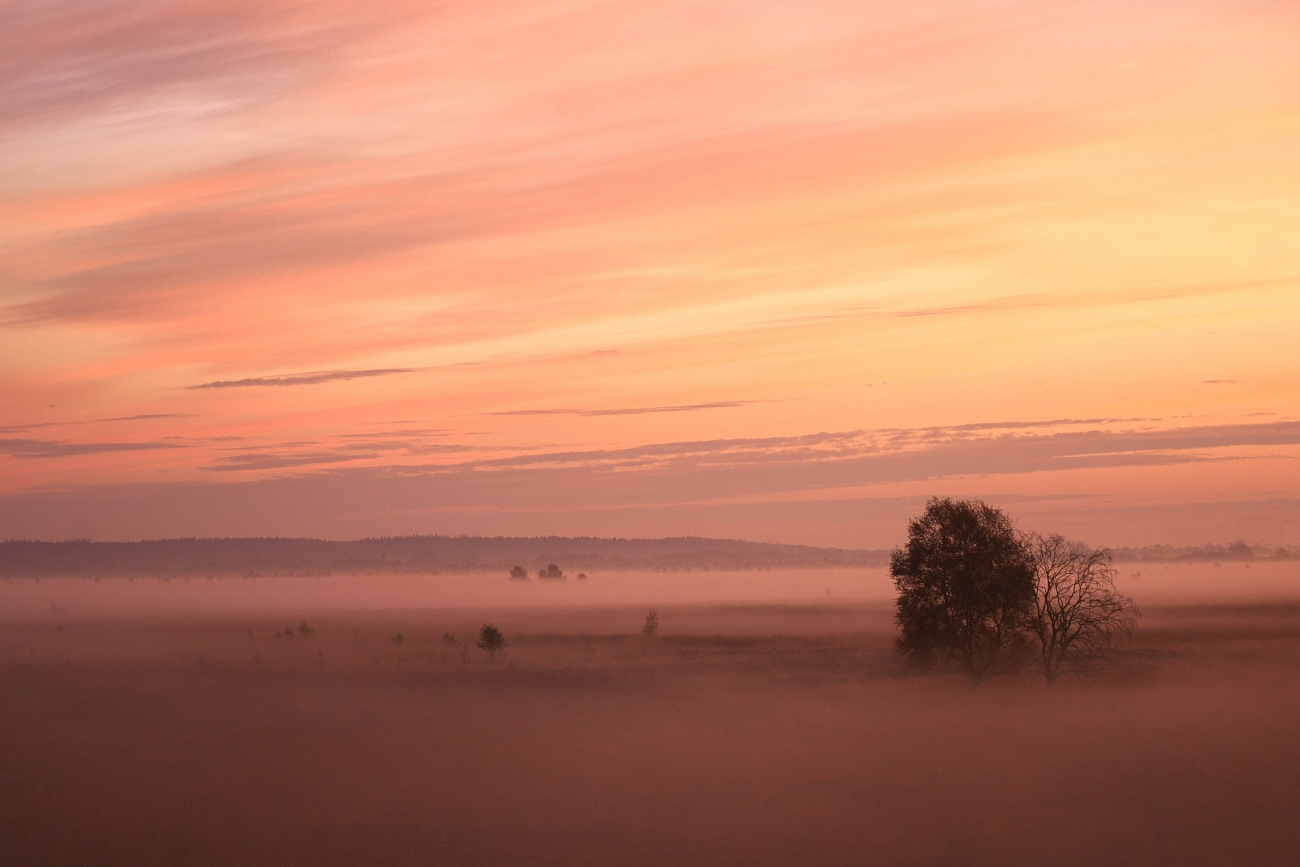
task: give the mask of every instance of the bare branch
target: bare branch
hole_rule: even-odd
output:
[[[1034,568],[1034,610],[1030,627],[1039,642],[1043,672],[1049,686],[1064,672],[1081,674],[1095,670],[1107,661],[1116,642],[1129,637],[1140,613],[1132,600],[1117,591],[1114,585],[1115,571],[1111,566],[1111,555],[1108,549],[1092,549],[1080,543],[1068,541],[1059,535],[1044,537],[1037,534],[1025,534],[1021,541],[1030,554]]]

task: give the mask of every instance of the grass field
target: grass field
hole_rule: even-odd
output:
[[[1295,864],[1300,828],[1300,604],[1148,604],[1133,643],[1102,677],[1047,689],[1030,674],[999,679],[974,691],[955,677],[911,675],[894,661],[888,603],[829,601],[659,605],[660,635],[641,636],[644,605],[331,610],[310,615],[311,636],[275,637],[305,619],[280,611],[209,611],[71,616],[57,610],[0,624],[0,863],[37,865],[808,864]],[[472,643],[474,629],[488,619],[504,630],[510,645],[494,665]],[[440,639],[448,631],[469,647],[467,659]]]

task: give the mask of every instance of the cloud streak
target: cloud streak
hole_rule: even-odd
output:
[[[80,443],[61,441],[22,439],[0,439],[0,453],[13,457],[27,459],[44,459],[129,452],[184,448],[186,444],[166,441],[138,442]]]
[[[1261,424],[1207,425],[1160,431],[1083,431],[970,437],[954,434],[936,443],[933,429],[914,430],[906,448],[882,448],[879,431],[848,431],[803,436],[655,443],[627,449],[570,451],[410,465],[361,465],[384,450],[332,449],[308,443],[297,454],[282,447],[228,458],[220,470],[277,471],[278,477],[219,484],[83,487],[0,497],[0,516],[57,513],[74,505],[124,497],[158,526],[174,527],[167,504],[179,498],[202,503],[215,525],[230,532],[258,525],[263,533],[300,532],[302,519],[318,527],[344,527],[359,511],[380,510],[402,531],[490,530],[492,519],[553,528],[577,515],[596,522],[603,531],[652,526],[666,532],[690,529],[679,520],[726,527],[736,520],[758,521],[748,526],[803,527],[815,536],[815,522],[847,528],[859,519],[872,486],[914,481],[977,494],[993,479],[1043,472],[1097,468],[1126,469],[1201,466],[1263,459],[1259,452],[1235,453],[1231,449],[1266,447],[1293,450],[1300,445],[1300,421]],[[1059,518],[1062,500],[1094,500],[1085,510],[1071,505],[1071,528],[1109,526],[1117,543],[1132,538],[1131,532],[1104,517],[1115,496],[1053,490],[1045,495],[996,495],[990,499]],[[921,496],[885,493],[890,533],[897,533]],[[1298,516],[1295,499],[1259,498],[1271,521]],[[1223,516],[1233,507],[1209,497],[1178,507]],[[1125,515],[1140,511],[1154,521],[1153,503],[1126,505]],[[519,491],[546,491],[546,497],[521,497]],[[368,529],[383,528],[382,522],[362,523]]]
[[[220,380],[189,386],[189,390],[219,389],[255,387],[316,385],[332,382],[420,372],[429,368],[384,368],[379,369],[341,370],[309,372],[266,377],[257,377],[234,380]]]
[[[717,401],[696,404],[595,409],[533,409],[493,412],[487,414],[494,416],[534,416],[565,415],[592,417],[690,412],[705,410],[743,407],[753,405],[759,401]]]

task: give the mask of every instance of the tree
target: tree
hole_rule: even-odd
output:
[[[509,574],[511,579],[528,579],[528,571],[523,567],[515,565],[517,566],[512,567]]]
[[[462,663],[467,665],[469,664],[468,653],[468,647],[461,644],[455,636],[448,632],[444,632],[441,637],[441,641],[444,645],[457,651],[460,655]]]
[[[495,661],[495,655],[506,647],[507,643],[502,632],[491,623],[485,623],[480,627],[479,638],[476,643],[479,648],[489,653],[490,660]]]
[[[643,633],[648,636],[652,636],[656,633],[658,625],[658,616],[657,611],[651,609],[646,616],[645,623],[642,629]]]
[[[982,502],[931,498],[923,514],[910,522],[907,546],[892,551],[890,572],[898,592],[896,619],[901,631],[895,642],[896,651],[911,662],[926,668],[939,664],[957,669],[976,685],[1012,661],[1025,644],[1026,631],[1033,609],[1034,588],[1032,563],[1009,518],[1000,510]]]
[[[1103,664],[1116,640],[1130,635],[1140,613],[1132,601],[1114,588],[1115,571],[1111,566],[1111,553],[1106,549],[1093,549],[1080,543],[1067,541],[1059,535],[1044,537],[1037,534],[1028,534],[1022,539],[1034,566],[1034,609],[1031,628],[1038,641],[1043,673],[1049,687],[1065,671],[1082,674]]]

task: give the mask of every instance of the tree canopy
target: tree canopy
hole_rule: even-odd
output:
[[[896,619],[900,627],[895,650],[914,663],[926,667],[940,665],[958,670],[976,684],[1007,665],[1023,648],[1034,599],[1034,568],[1009,518],[1002,511],[983,502],[933,498],[928,501],[924,513],[910,522],[907,545],[892,552],[890,570],[898,593]]]
[[[479,637],[475,645],[489,654],[490,659],[495,660],[495,655],[506,647],[507,643],[503,633],[491,623],[484,623],[479,630]]]

